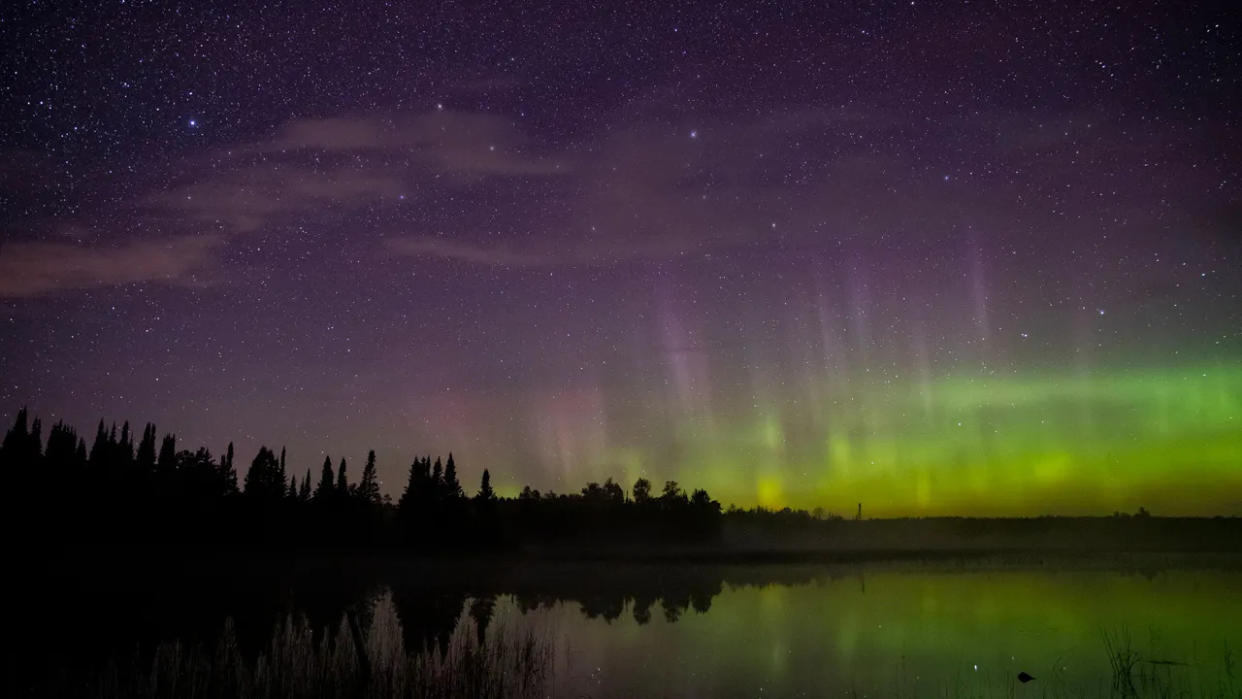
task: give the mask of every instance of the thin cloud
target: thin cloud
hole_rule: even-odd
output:
[[[299,119],[284,124],[270,139],[218,152],[209,174],[194,181],[147,197],[144,203],[158,215],[188,216],[193,220],[221,225],[228,233],[254,232],[273,222],[329,208],[358,208],[386,200],[394,201],[423,182],[466,183],[483,177],[548,176],[569,173],[573,167],[568,156],[535,152],[513,123],[498,116],[446,111],[417,115]]]
[[[438,110],[428,113],[412,115],[303,119],[288,122],[270,139],[236,151],[242,153],[274,154],[306,150],[327,153],[378,151],[390,153],[402,152],[414,155],[437,172],[483,175],[549,175],[564,174],[572,170],[570,160],[562,154],[542,154],[534,151],[513,121],[495,115]]]
[[[536,253],[518,251],[507,248],[479,246],[434,236],[405,236],[387,239],[384,244],[390,252],[409,257],[443,259],[490,266],[524,267],[543,267],[562,263],[562,261]]]
[[[272,219],[335,206],[351,207],[382,199],[398,197],[406,186],[400,178],[370,168],[348,167],[325,170],[295,165],[257,164],[240,171],[199,181],[171,192],[157,194],[148,200],[149,205],[164,213],[180,213],[198,221],[222,224],[235,232],[250,232],[261,228]]]
[[[0,298],[30,298],[68,290],[153,282],[193,287],[204,282],[197,275],[213,261],[215,248],[222,242],[217,236],[180,236],[160,241],[139,241],[116,247],[88,246],[65,243],[31,242],[8,243],[0,246]]]

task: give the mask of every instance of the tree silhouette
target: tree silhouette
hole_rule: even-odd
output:
[[[237,474],[234,464],[234,447],[232,442],[229,442],[225,455],[222,459],[219,468],[222,480],[226,493],[231,494],[237,493]]]
[[[415,505],[415,499],[418,495],[419,487],[419,473],[422,463],[420,459],[415,459],[411,464],[408,470],[407,477],[407,482],[398,503],[398,508],[399,514],[406,516],[412,511]]]
[[[481,471],[478,491],[468,497],[462,490],[454,454],[443,460],[429,455],[412,460],[403,493],[395,507],[381,491],[375,452],[370,450],[359,481],[351,488],[345,458],[335,468],[327,456],[312,495],[311,469],[300,479],[288,472],[287,447],[278,453],[262,445],[245,473],[239,499],[232,442],[217,462],[206,448],[179,451],[175,435],[159,435],[154,424],[146,422],[140,436],[131,433],[129,424],[99,421],[91,448],[63,421],[52,426],[44,448],[40,421],[23,408],[0,444],[0,462],[6,467],[0,485],[9,513],[23,512],[9,521],[31,521],[32,509],[19,502],[19,493],[58,493],[67,505],[65,519],[82,529],[82,541],[113,547],[124,541],[164,540],[189,550],[194,545],[288,546],[292,539],[310,540],[313,546],[368,546],[399,542],[428,551],[493,548],[543,540],[600,541],[625,538],[657,540],[712,531],[720,507],[702,490],[689,496],[673,481],[666,484],[660,507],[650,507],[650,482],[640,478],[633,487],[634,501],[627,500],[625,490],[611,478],[587,484],[580,495],[541,494],[527,486],[516,499],[501,498],[493,488],[490,468]],[[153,531],[150,522],[161,522],[164,526]],[[311,500],[315,508],[297,506]]]
[[[665,482],[661,499],[665,503],[671,505],[675,505],[684,501],[686,496],[676,481],[671,480]]]
[[[589,502],[601,502],[605,500],[604,490],[598,482],[593,481],[584,486],[580,491],[583,499]]]
[[[156,429],[155,425],[148,422],[144,428],[142,437],[140,441],[135,459],[136,464],[139,469],[144,472],[150,472],[154,470],[156,459]]]
[[[335,492],[333,472],[330,456],[325,456],[321,472],[321,476],[314,492],[313,499],[316,503],[322,504],[331,500]]]
[[[171,434],[166,434],[162,440],[156,464],[159,471],[163,473],[169,473],[176,469],[176,436]]]
[[[625,502],[625,494],[623,488],[610,477],[605,480],[605,482],[602,487],[603,494],[606,501],[615,504],[620,504]]]
[[[338,469],[337,474],[336,493],[338,498],[342,501],[348,497],[349,493],[349,485],[346,473],[347,466],[345,458],[341,458]]]
[[[29,433],[28,424],[28,410],[24,407],[18,411],[14,424],[7,432],[0,448],[0,453],[7,463],[23,463],[29,461],[27,450]]]
[[[357,498],[364,503],[371,505],[378,505],[381,501],[379,485],[376,470],[376,458],[374,450],[368,452],[367,462],[364,466],[361,477],[356,488]]]
[[[298,492],[298,501],[302,503],[309,502],[311,497],[311,486],[310,482],[311,478],[310,470],[307,469]]]
[[[102,469],[108,458],[109,442],[108,432],[105,428],[104,421],[101,419],[99,423],[96,436],[89,454],[88,460],[92,467],[98,469]]]
[[[444,489],[445,497],[451,499],[459,499],[464,497],[464,492],[458,479],[455,463],[452,453],[450,452],[444,467]]]
[[[635,482],[632,488],[632,495],[635,503],[643,504],[649,502],[651,495],[651,483],[647,478],[640,477]]]
[[[496,496],[490,482],[490,474],[488,469],[484,469],[482,475],[480,488],[476,496],[476,500],[484,502],[489,502],[495,500]]]
[[[85,464],[85,458],[78,459],[77,450],[79,442],[76,433],[73,429],[59,420],[52,428],[49,433],[44,454],[44,458],[47,468],[55,475],[67,476],[68,472]]]
[[[126,469],[134,464],[134,449],[129,427],[129,421],[124,421],[119,440],[115,449],[118,463],[121,467]]]
[[[274,452],[263,445],[254,459],[245,477],[243,493],[247,496],[262,500],[272,501],[281,499],[286,493],[286,484],[280,470],[279,462]]]

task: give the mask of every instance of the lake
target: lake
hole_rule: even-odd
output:
[[[1242,686],[1236,655],[1242,643],[1242,564],[1235,558],[1132,556],[1065,559],[1017,557],[778,565],[635,565],[612,563],[456,562],[248,562],[245,577],[217,563],[144,575],[142,585],[106,586],[117,603],[82,605],[70,581],[47,604],[78,609],[70,615],[46,607],[30,611],[28,636],[45,652],[8,667],[9,681],[28,691],[104,686],[103,694],[131,695],[158,682],[164,696],[200,683],[199,694],[236,692],[205,679],[227,665],[272,696],[297,696],[331,691],[352,692],[365,681],[368,691],[573,697],[1032,696],[1239,696]],[[1025,684],[1018,681],[1020,671],[1037,678]]]

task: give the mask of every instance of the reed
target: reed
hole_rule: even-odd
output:
[[[250,661],[239,651],[232,623],[227,622],[213,649],[188,648],[179,641],[160,643],[149,656],[136,656],[128,663],[111,662],[81,694],[106,699],[115,697],[220,699],[236,697],[258,699],[312,699],[320,697],[408,697],[413,698],[468,697],[503,699],[543,696],[552,672],[552,642],[535,634],[497,627],[481,645],[467,624],[460,624],[444,651],[434,647],[409,651],[404,647],[400,625],[390,601],[385,598],[377,602],[373,620],[364,636],[357,633],[354,619],[344,615],[334,632],[315,632],[304,618],[290,615],[278,624],[266,647]]]

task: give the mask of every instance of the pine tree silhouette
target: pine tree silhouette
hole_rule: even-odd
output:
[[[487,502],[495,500],[496,497],[490,481],[490,474],[488,469],[484,469],[481,480],[480,488],[476,496],[476,500]]]
[[[221,460],[219,468],[220,478],[225,495],[232,495],[238,493],[237,480],[237,474],[234,465],[234,446],[232,442],[229,442],[225,455]]]
[[[134,459],[134,449],[132,439],[129,428],[129,421],[124,421],[119,440],[116,447],[117,461],[121,467],[127,468],[133,465]]]
[[[144,472],[150,472],[154,470],[156,459],[156,429],[155,425],[148,422],[144,428],[141,440],[139,444],[135,460],[137,467]]]
[[[28,423],[28,410],[24,407],[18,411],[14,424],[5,435],[0,451],[6,463],[27,463],[29,458],[27,453],[29,432]]]
[[[337,473],[336,493],[338,498],[342,500],[346,499],[349,494],[349,485],[346,473],[347,466],[346,461],[343,457],[340,461]]]
[[[310,482],[311,478],[310,470],[308,469],[305,474],[298,492],[298,501],[304,503],[309,502],[311,495],[311,486]]]
[[[464,497],[464,492],[458,479],[455,463],[452,453],[450,452],[444,467],[444,493],[446,498],[451,499],[459,499]]]
[[[377,478],[375,453],[372,449],[369,454],[356,489],[357,498],[364,503],[377,506],[381,501],[379,485]]]
[[[108,457],[109,445],[109,440],[103,419],[101,419],[98,425],[97,433],[90,452],[88,460],[91,465],[97,469],[102,469]]]
[[[157,460],[157,469],[161,472],[168,473],[175,469],[176,465],[176,437],[172,434],[166,434],[162,441]]]
[[[313,495],[313,500],[318,503],[326,503],[331,500],[335,490],[332,466],[330,456],[326,456],[321,471],[321,476]]]

